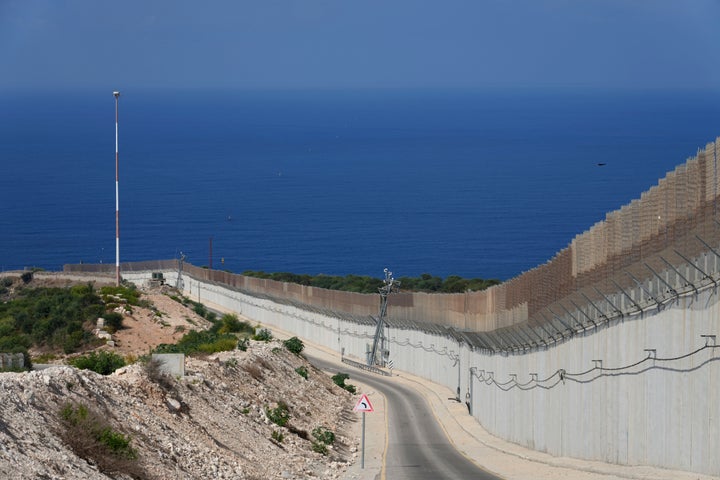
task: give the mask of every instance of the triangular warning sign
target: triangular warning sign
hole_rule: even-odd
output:
[[[357,412],[373,412],[374,410],[372,405],[366,394],[363,394],[355,406],[353,410]]]

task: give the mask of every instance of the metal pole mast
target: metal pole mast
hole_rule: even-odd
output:
[[[120,234],[119,227],[119,164],[118,141],[118,108],[120,92],[115,90],[113,93],[115,100],[115,200],[116,212],[115,216],[116,232],[116,286],[120,286],[120,242],[119,238]]]
[[[372,366],[376,364],[383,366],[385,365],[385,359],[386,351],[384,329],[386,323],[385,319],[387,310],[387,304],[388,296],[399,287],[400,282],[393,279],[392,272],[385,268],[384,271],[385,275],[384,286],[379,289],[381,297],[381,303],[379,317],[377,321],[373,345],[370,356],[367,360],[367,365]],[[377,359],[378,353],[378,345],[380,348],[380,360]]]

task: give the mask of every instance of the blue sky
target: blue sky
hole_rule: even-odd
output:
[[[477,88],[489,87],[670,88],[715,89],[720,83],[720,0],[236,0],[200,1],[0,0],[0,85],[1,89],[87,87],[110,88],[168,87],[175,88]]]

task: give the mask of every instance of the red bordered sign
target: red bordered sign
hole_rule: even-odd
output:
[[[366,394],[363,394],[358,401],[353,410],[357,412],[374,412],[373,407],[369,399]]]

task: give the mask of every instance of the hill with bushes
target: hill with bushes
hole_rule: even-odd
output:
[[[184,478],[337,478],[357,456],[357,424],[351,412],[354,402],[349,391],[302,358],[303,344],[297,337],[280,343],[269,331],[255,327],[235,315],[219,315],[167,288],[144,292],[129,285],[109,288],[86,284],[59,287],[17,277],[5,283],[1,315],[5,348],[20,346],[41,370],[0,373],[0,445],[0,478],[48,478],[81,479],[128,478],[147,479]],[[185,377],[168,376],[151,354],[161,352],[186,353]],[[98,316],[107,320],[100,333],[97,321]]]

